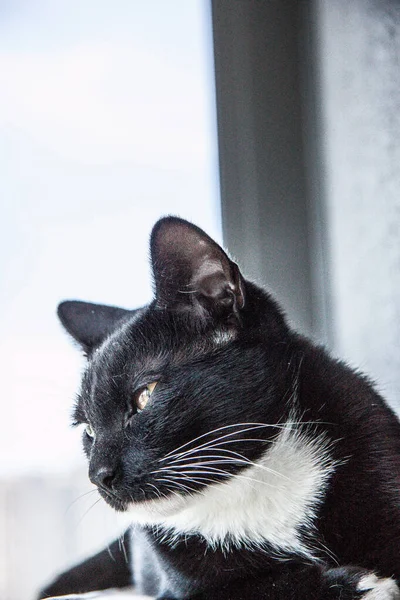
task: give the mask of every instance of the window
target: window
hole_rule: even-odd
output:
[[[164,214],[177,214],[192,220],[220,239],[220,228],[210,16],[206,0],[99,1],[95,0],[22,0],[2,4],[0,11],[0,151],[3,169],[0,181],[3,288],[0,303],[0,347],[2,368],[2,417],[0,427],[0,519],[5,520],[9,534],[0,544],[0,559],[8,578],[0,581],[1,598],[32,597],[34,587],[82,551],[79,541],[57,544],[47,531],[61,526],[58,517],[43,514],[50,506],[44,498],[52,497],[51,505],[63,520],[65,509],[53,505],[57,495],[52,488],[52,475],[83,465],[78,432],[68,429],[69,415],[81,365],[79,354],[64,334],[55,316],[57,302],[70,297],[130,307],[141,305],[151,299],[151,282],[148,261],[148,238],[153,223]],[[10,542],[23,534],[10,529],[13,520],[28,532],[15,552]],[[24,555],[29,566],[22,579],[14,558],[23,564]],[[81,537],[82,527],[75,524],[74,536]],[[37,536],[46,550],[32,550],[38,546]]]

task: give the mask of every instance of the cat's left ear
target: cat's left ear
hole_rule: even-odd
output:
[[[229,259],[225,252],[203,231],[189,222],[176,217],[165,217],[155,224],[151,237],[151,254],[156,296],[156,306],[160,308],[181,311],[192,311],[193,315],[202,319],[216,318],[231,322],[240,320],[239,314],[245,303],[244,281],[237,265]]]
[[[58,306],[57,313],[59,318],[64,327],[67,331],[79,344],[88,355],[92,350],[98,346],[124,320],[135,312],[116,307],[73,300],[63,302]]]

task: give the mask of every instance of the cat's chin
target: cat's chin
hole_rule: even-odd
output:
[[[162,523],[166,518],[174,515],[185,509],[190,501],[191,495],[179,496],[175,495],[169,497],[158,499],[153,499],[130,503],[125,510],[132,518],[132,522],[143,525],[153,525]]]
[[[105,502],[113,509],[117,512],[124,512],[129,514],[133,517],[133,521],[144,525],[160,523],[164,518],[178,513],[187,506],[192,495],[171,495],[160,499],[156,498],[145,500],[124,501],[113,495],[105,493],[101,489],[99,492]]]
[[[117,512],[125,512],[127,511],[129,506],[128,504],[118,500],[106,498],[103,495],[103,498],[108,505],[114,510]]]
[[[100,495],[107,504],[113,509],[118,512],[126,512],[128,508],[129,503],[122,500],[113,494],[106,493],[104,490],[98,489]]]

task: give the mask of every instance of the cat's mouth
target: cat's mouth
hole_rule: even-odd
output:
[[[119,512],[125,512],[129,506],[129,502],[122,499],[116,494],[110,491],[103,488],[98,487],[99,494],[105,501],[108,504],[115,510]]]
[[[114,491],[98,486],[97,488],[100,495],[107,504],[117,512],[124,512],[128,511],[140,515],[154,514],[160,511],[164,514],[164,512],[169,513],[172,507],[177,508],[183,506],[189,495],[166,495],[162,498],[157,495],[144,496],[143,494],[129,494],[129,498],[124,498]]]
[[[124,512],[133,506],[140,507],[156,504],[159,502],[159,495],[152,496],[152,494],[145,496],[142,490],[136,494],[132,492],[127,497],[115,491],[98,486],[97,488],[100,495],[106,503],[118,512]]]

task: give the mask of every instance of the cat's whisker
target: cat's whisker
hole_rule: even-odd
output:
[[[64,514],[65,517],[74,504],[85,497],[94,493],[97,492],[97,489],[92,489],[80,495],[71,502],[67,508]]]
[[[174,476],[170,477],[163,477],[163,479],[162,480],[160,479],[157,481],[166,481],[168,482],[175,485],[177,487],[189,492],[189,493],[193,493],[197,491],[193,489],[188,486],[185,486],[185,485],[177,481],[176,480]]]
[[[234,477],[244,479],[265,485],[272,489],[278,489],[280,487],[269,482],[263,481],[244,475],[231,473],[223,469],[219,469],[208,465],[213,464],[221,464],[221,461],[207,461],[203,463],[197,463],[192,465],[188,465],[184,468],[191,467],[188,471],[182,469],[178,471],[170,469],[166,469],[165,471],[171,474],[173,478],[192,475],[201,473],[210,475],[223,474],[227,477],[234,478]],[[212,483],[219,483],[214,478]]]
[[[125,541],[124,534],[122,534],[119,539],[119,547],[121,551],[121,548],[124,555],[125,563],[127,565],[129,564],[129,560],[128,555],[126,551],[125,545]]]
[[[172,450],[166,454],[164,458],[166,458],[172,454],[176,453],[183,448],[195,442],[200,439],[226,429],[234,427],[240,427],[255,426],[255,428],[260,427],[277,427],[277,425],[265,424],[261,423],[243,422],[244,423],[239,423],[227,425],[216,428],[198,436],[176,448],[176,449]],[[238,432],[233,432],[228,435],[234,435]]]
[[[335,564],[336,564],[339,568],[340,564],[335,554],[324,544],[319,540],[315,545],[315,549],[320,550],[322,547],[322,551],[326,553],[328,557],[332,559]]]
[[[195,479],[197,479],[200,485],[202,480],[207,481],[212,484],[225,483],[226,481],[229,477],[228,473],[224,475],[224,473],[220,473],[219,472],[218,477],[222,477],[221,476],[225,477],[225,480],[221,481],[222,480],[217,479],[215,474],[210,474],[210,477],[206,477],[198,475],[195,476]],[[247,480],[251,482],[250,484],[252,489],[257,491],[255,484],[256,481],[252,482],[251,478],[247,478]],[[275,486],[270,486],[275,489],[277,487]],[[214,477],[211,476],[214,475]],[[193,479],[193,477],[190,478]]]
[[[147,485],[153,488],[155,491],[158,498],[162,498],[163,495],[161,491],[154,485],[148,482],[147,481],[145,485]]]
[[[180,453],[177,455],[177,459],[173,456],[168,458],[172,458],[172,462],[183,459],[198,451],[203,449],[206,450],[220,446],[241,442],[257,442],[267,444],[273,444],[275,440],[266,440],[263,438],[239,438],[217,441],[224,438],[216,438],[217,443],[213,443],[213,440],[189,450],[184,453]],[[242,433],[241,431],[236,433]],[[210,446],[206,445],[210,443]]]
[[[96,505],[103,499],[100,497],[88,508],[80,519],[77,524],[77,526],[79,526],[83,520],[87,515],[94,507]]]
[[[210,477],[201,476],[197,475],[196,477],[192,477],[188,478],[188,480],[201,485],[203,481],[204,482],[208,485],[209,484],[216,484],[221,482],[218,479]]]
[[[229,450],[217,449],[210,448],[208,449],[203,449],[203,452],[174,461],[172,461],[163,466],[162,469],[171,468],[178,468],[185,464],[190,465],[195,465],[200,461],[207,458],[226,459],[233,459],[237,457],[242,461],[246,462],[249,466],[257,464],[252,461],[243,455],[239,453],[230,452]],[[215,455],[203,454],[204,451],[209,452],[215,452]]]
[[[215,445],[206,446],[196,451],[199,458],[203,458],[205,456],[202,452],[209,452],[209,451],[230,453],[234,455],[239,456],[244,459],[250,460],[240,453],[226,448],[220,448],[219,446],[225,445],[225,441]],[[167,464],[178,464],[183,461],[187,460],[191,460],[196,458],[196,454],[192,453],[191,454],[183,456],[177,459],[172,460]],[[250,440],[245,438],[239,441],[248,441]],[[258,441],[264,441],[263,439]]]
[[[202,469],[187,471],[181,471],[181,473],[194,474],[207,474],[211,475],[216,474],[222,474],[227,476],[231,478],[238,478],[250,481],[261,484],[273,489],[279,489],[279,486],[272,485],[268,482],[260,480],[250,477],[238,474],[233,474],[228,471],[214,467],[207,466]]]
[[[290,430],[294,427],[300,425],[321,424],[317,421],[289,421],[283,424],[276,424],[254,423],[250,422],[246,423],[240,423],[221,427],[210,431],[184,444],[175,450],[168,453],[160,460],[160,462],[189,454],[207,445],[211,442],[215,443],[227,438],[244,433],[248,431],[256,430],[262,428],[272,428],[280,430]],[[182,452],[176,452],[180,449],[190,444],[192,444],[199,439],[230,427],[240,427],[245,427],[240,430],[227,433],[212,440],[204,442],[194,448],[190,448]]]
[[[198,484],[202,484],[202,481],[213,484],[219,483],[218,479],[210,477],[206,477],[197,475],[198,476],[194,477],[188,475],[182,474],[182,476],[178,476],[179,479],[183,479],[185,481],[194,482],[192,483]]]
[[[179,487],[190,493],[194,493],[197,491],[196,490],[178,482],[173,479],[173,478],[166,477],[162,479],[157,479],[155,480],[163,482],[165,480],[175,485],[179,488]]]
[[[228,436],[223,436],[215,440],[211,440],[208,442],[195,447],[183,453],[180,453],[169,457],[165,457],[158,462],[163,462],[167,461],[171,464],[179,460],[183,460],[189,458],[193,455],[202,451],[206,451],[210,448],[226,445],[226,444],[249,440],[249,438],[237,438],[229,440],[223,439],[227,437],[231,437],[231,434],[226,435]],[[259,441],[265,444],[272,444],[273,440],[260,439]],[[240,433],[244,433],[248,430],[243,430],[232,435],[236,435]]]
[[[172,465],[172,467],[180,468],[195,468],[202,465],[209,464],[236,464],[240,465],[245,464],[249,467],[249,462],[234,458],[235,457],[230,457],[214,455],[206,455],[201,457],[201,460],[193,462],[180,464],[176,465]],[[171,467],[165,467],[165,472],[170,471]],[[202,460],[204,459],[216,459],[214,460]],[[265,469],[270,472],[268,468]]]
[[[287,480],[287,481],[291,481],[288,477],[277,471],[265,465],[261,465],[249,459],[243,455],[237,452],[226,449],[219,448],[215,451],[220,452],[225,452],[234,457],[239,457],[239,460],[235,461],[239,463],[244,463],[248,465],[257,468],[262,469],[272,474]],[[199,458],[202,460],[206,458],[222,459],[221,461],[222,463],[224,458],[226,463],[229,456],[209,455],[200,454]],[[179,467],[181,465],[181,461],[186,460],[186,457],[171,462],[170,465]],[[202,464],[197,461],[189,464]],[[208,448],[212,451],[214,448]]]
[[[216,476],[216,474],[209,474],[215,477],[207,477],[196,475],[197,472],[193,473],[197,476],[195,477],[192,475],[187,474],[187,472],[178,472],[173,475],[174,480],[176,479],[196,483],[201,485],[203,481],[213,484],[222,483]],[[228,471],[225,476],[226,478],[228,475]],[[196,491],[201,492],[201,489]],[[217,475],[220,476],[220,474]]]
[[[182,501],[183,495],[181,490],[183,489],[184,493],[188,492],[191,496],[194,492],[194,490],[186,488],[182,485],[181,486],[178,482],[172,481],[168,481],[164,482],[163,480],[163,484],[164,486],[168,491],[168,492],[172,493],[178,498]]]
[[[220,455],[206,455],[199,453],[198,458],[202,460],[205,458],[229,458],[229,456],[235,457],[239,457],[241,463],[245,463],[250,466],[257,468],[262,469],[270,473],[287,480],[290,481],[288,477],[277,471],[265,465],[261,465],[249,459],[241,453],[229,449],[219,448],[215,449],[211,446],[202,449],[202,452],[210,450],[215,452],[224,453],[228,454],[228,456]],[[181,462],[187,459],[187,456],[171,461],[168,466],[180,466]],[[197,461],[192,464],[199,464]]]
[[[116,560],[112,553],[111,549],[109,545],[107,545],[106,549],[109,556],[111,560],[112,560],[115,564]],[[119,548],[121,551],[120,544],[120,538],[119,541]]]
[[[204,448],[208,448],[208,445],[216,446],[243,441],[256,441],[266,443],[273,445],[276,443],[276,439],[269,440],[253,438],[236,438],[232,440],[225,440],[228,438],[237,435],[256,429],[263,427],[274,427],[281,430],[290,430],[295,426],[299,425],[306,426],[306,425],[329,424],[321,421],[302,421],[289,421],[283,424],[270,425],[261,423],[251,424],[252,426],[241,430],[232,432],[203,443],[193,448],[191,448],[181,453],[170,455],[170,453],[166,454],[160,461],[170,460],[172,462],[193,454]],[[250,423],[246,423],[243,425],[250,425]]]
[[[168,484],[164,484],[164,485],[168,490],[170,492],[176,496],[179,500],[182,500],[182,495],[181,495],[177,492]],[[167,494],[163,494],[164,497],[167,498],[168,498]]]
[[[155,474],[159,474],[165,472],[165,471],[167,467],[163,467],[160,469],[155,470],[147,473],[150,475]]]
[[[287,481],[292,481],[288,477],[273,470],[263,466],[250,463],[250,464],[246,461],[242,461],[238,460],[225,458],[219,459],[216,456],[217,460],[210,460],[193,463],[189,463],[181,465],[178,465],[184,468],[196,468],[200,466],[209,465],[229,464],[238,465],[242,465],[243,463],[249,466],[258,466],[263,469],[270,474],[283,479]],[[168,468],[165,470],[169,470]]]

